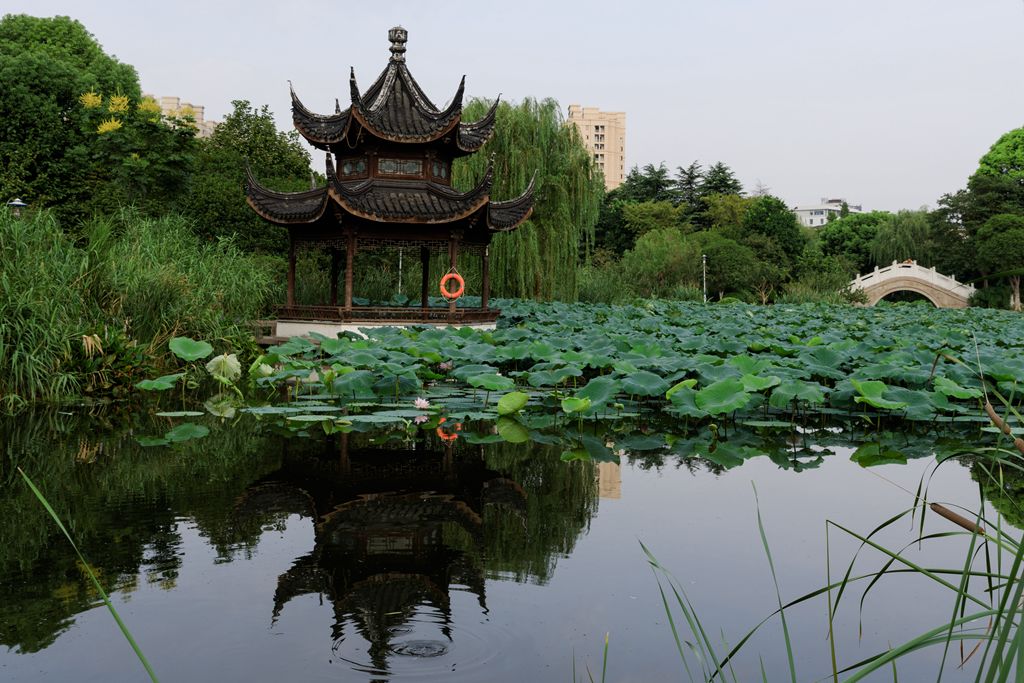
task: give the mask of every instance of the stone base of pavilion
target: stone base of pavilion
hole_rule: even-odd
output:
[[[278,319],[269,321],[262,321],[258,324],[257,343],[265,346],[280,343],[292,337],[307,337],[314,333],[333,338],[347,331],[366,338],[366,330],[382,327],[408,327],[417,326],[440,327],[452,326],[488,330],[494,330],[501,311],[495,308],[474,308],[400,307],[396,306],[374,307],[354,306],[350,308],[330,306],[281,306],[277,308]]]

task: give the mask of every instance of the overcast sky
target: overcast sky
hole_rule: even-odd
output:
[[[349,65],[365,89],[385,66],[389,56],[387,30],[398,23],[409,30],[407,62],[420,84],[439,106],[452,96],[462,73],[467,75],[467,95],[519,100],[527,96],[556,98],[564,109],[574,103],[627,113],[626,166],[665,162],[672,168],[696,161],[729,163],[749,190],[759,181],[791,205],[812,203],[827,195],[886,210],[933,205],[942,194],[961,188],[980,157],[1001,134],[1024,123],[1024,1],[1012,0],[695,0],[574,3],[526,0],[508,3],[427,1],[347,2],[320,0],[265,1],[125,0],[5,0],[0,11],[46,16],[69,15],[83,22],[108,52],[137,68],[144,91],[205,105],[207,118],[222,119],[234,98],[271,106],[282,129],[291,130],[288,79],[309,109],[332,113],[336,96],[347,107]]]

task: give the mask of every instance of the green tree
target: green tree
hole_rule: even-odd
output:
[[[684,220],[685,206],[675,206],[669,201],[653,201],[650,202],[624,203],[622,207],[622,218],[625,228],[634,236],[638,237],[652,230],[673,228],[678,230]]]
[[[639,236],[634,248],[624,254],[620,263],[622,279],[637,297],[668,297],[674,290],[683,285],[695,285],[700,266],[700,247],[695,241],[685,240],[677,228],[657,228]]]
[[[232,235],[237,236],[239,245],[247,250],[279,254],[286,249],[286,231],[261,219],[247,206],[243,189],[247,163],[258,181],[267,186],[279,191],[297,191],[309,188],[311,181],[310,157],[295,131],[286,133],[279,130],[268,107],[255,108],[247,100],[232,101],[233,110],[208,138],[200,141],[193,183],[183,212],[195,220],[199,234],[210,239]]]
[[[701,190],[703,196],[718,194],[731,194],[740,195],[744,194],[743,186],[737,178],[731,168],[722,162],[717,162],[708,168],[704,175]]]
[[[496,201],[519,195],[536,173],[535,208],[533,218],[513,232],[497,235],[491,246],[492,290],[496,296],[573,300],[577,297],[576,270],[582,246],[593,243],[594,230],[604,193],[603,182],[575,127],[566,125],[558,103],[553,99],[537,100],[527,98],[517,105],[504,102],[498,108],[495,134],[481,152],[458,160],[453,169],[453,184],[462,189],[472,188],[483,174],[491,153],[495,154],[495,180],[491,195]],[[464,109],[464,119],[470,121],[482,117],[490,104],[483,100],[473,100]]]
[[[648,164],[641,169],[635,166],[630,171],[618,189],[619,198],[628,201],[640,202],[677,201],[674,182],[669,176],[669,170],[663,162],[658,165]]]
[[[754,197],[743,217],[742,226],[745,235],[756,233],[772,238],[786,256],[787,260],[786,267],[802,253],[805,241],[796,218],[783,201],[773,196]]]
[[[0,99],[0,197],[19,196],[37,206],[58,206],[66,217],[77,200],[91,195],[104,178],[92,178],[76,165],[72,149],[95,142],[95,129],[84,124],[89,113],[80,106],[79,98],[84,92],[92,91],[126,96],[132,103],[139,103],[140,91],[136,70],[107,55],[82,24],[67,17],[39,18],[23,15],[6,15],[0,22],[0,81],[3,85],[3,95]]]
[[[1024,184],[1024,128],[1019,128],[1003,134],[1000,138],[980,160],[976,174],[992,176],[1005,176],[1015,181],[1019,184]]]
[[[692,235],[701,248],[701,253],[707,256],[707,283],[709,291],[717,293],[719,300],[728,292],[746,292],[753,285],[758,263],[757,257],[751,249],[715,232],[703,232]]]
[[[1021,311],[1020,279],[1024,271],[1024,216],[1015,214],[1002,214],[991,217],[978,232],[978,263],[986,272],[1001,274],[1008,279],[1011,289],[1011,308],[1015,311]]]
[[[821,247],[821,251],[824,256],[833,256],[846,258],[851,262],[858,273],[865,273],[875,264],[871,252],[871,247],[880,227],[891,215],[887,212],[876,211],[865,213],[850,213],[844,217],[836,218],[817,230],[816,235]]]
[[[699,205],[699,201],[703,193],[703,174],[701,164],[695,160],[687,167],[678,166],[674,180],[675,192],[679,200],[692,209]]]
[[[915,260],[922,266],[931,266],[930,234],[930,225],[926,211],[904,211],[889,215],[879,226],[871,247],[872,258],[877,265],[884,266],[896,261],[911,259]]]
[[[701,200],[703,211],[702,219],[705,227],[718,231],[731,238],[739,238],[743,233],[743,219],[753,200],[736,194],[714,194],[704,196]]]

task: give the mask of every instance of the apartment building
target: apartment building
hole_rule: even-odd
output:
[[[604,174],[606,190],[611,190],[617,187],[623,182],[625,175],[625,154],[626,116],[625,112],[605,112],[593,107],[585,107],[573,104],[569,106],[568,120],[578,128],[584,143],[593,156],[595,162]]]

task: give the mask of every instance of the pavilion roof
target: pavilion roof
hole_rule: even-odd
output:
[[[464,75],[450,103],[442,110],[429,99],[406,66],[404,53],[407,31],[397,28],[390,31],[392,56],[386,68],[365,92],[360,92],[353,68],[350,74],[350,106],[342,111],[336,99],[335,113],[328,115],[317,114],[306,107],[291,88],[293,120],[295,127],[313,146],[326,150],[347,140],[357,140],[361,129],[382,140],[400,143],[427,143],[445,138],[455,156],[472,153],[480,149],[493,133],[498,102],[477,122],[462,122],[462,109],[465,86]]]
[[[327,186],[301,192],[287,193],[273,191],[263,186],[249,172],[245,188],[248,203],[261,216],[274,224],[287,225],[315,223],[321,219],[332,202],[346,213],[371,222],[399,224],[442,224],[459,222],[479,212],[485,212],[487,230],[501,232],[513,230],[531,215],[533,206],[534,180],[519,197],[507,201],[491,202],[490,195],[493,179],[493,163],[488,165],[487,171],[476,187],[466,192],[459,192],[448,186],[426,181],[390,180],[375,178],[352,182],[339,182],[333,161],[327,156]]]

